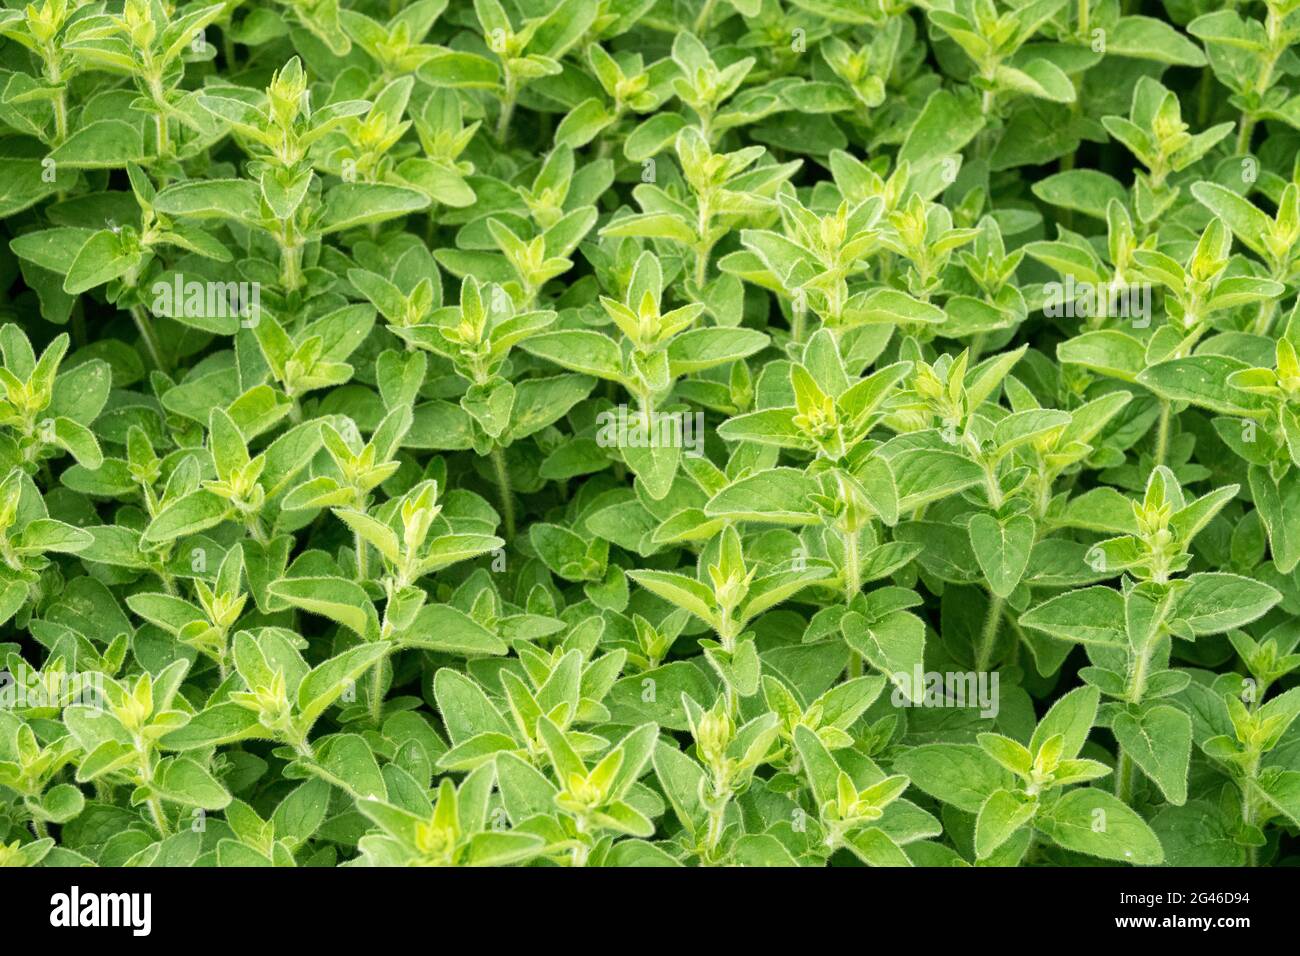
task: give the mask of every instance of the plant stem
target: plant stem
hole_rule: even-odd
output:
[[[706,0],[695,21],[693,27],[693,32],[698,35],[707,27],[715,5],[716,0]]]
[[[861,585],[860,557],[858,536],[857,532],[846,532],[843,537],[845,555],[844,566],[844,586],[846,607],[850,606],[854,598],[860,593]],[[863,675],[863,660],[856,651],[851,651],[848,669],[849,678],[854,679]]]
[[[845,602],[848,606],[858,594],[861,587],[859,544],[857,532],[845,532],[843,538],[845,557],[844,577],[845,597]]]
[[[359,581],[363,582],[368,579],[368,566],[367,543],[358,532],[354,532],[354,547],[356,554],[356,566]]]
[[[1240,156],[1249,152],[1256,120],[1252,112],[1244,112],[1242,116],[1236,144],[1236,154]]]
[[[236,68],[236,61],[235,42],[231,33],[231,26],[227,23],[225,27],[222,31],[223,53],[227,71],[233,72]]]
[[[61,145],[68,137],[67,109],[64,91],[60,91],[53,101],[53,105],[56,131],[55,135],[57,144]]]
[[[151,795],[148,800],[151,816],[157,829],[162,837],[170,836],[170,829],[166,821],[163,811],[161,801],[156,795]]]
[[[496,128],[496,138],[500,144],[505,144],[516,103],[517,92],[515,81],[508,67],[505,71],[505,89],[500,112]]]
[[[710,810],[706,840],[706,855],[711,857],[720,841],[725,820],[726,805],[723,804],[720,810]]]
[[[161,371],[168,373],[169,369],[163,357],[160,342],[149,318],[140,306],[132,306],[130,312],[143,341],[146,350],[154,366]]]
[[[161,836],[165,838],[172,835],[163,812],[161,800],[152,789],[153,768],[147,751],[139,749],[139,742],[136,743],[139,756],[139,766],[144,785],[150,792],[148,799],[148,804],[153,821]]]
[[[1160,416],[1158,422],[1155,453],[1155,466],[1160,466],[1164,464],[1167,456],[1168,449],[1171,415],[1171,403],[1162,399]]]
[[[246,527],[248,531],[257,543],[264,545],[269,544],[269,539],[263,526],[260,516],[256,515],[251,515],[250,520],[246,522]]]
[[[382,725],[383,699],[383,671],[386,658],[381,658],[373,667],[371,671],[371,680],[368,704],[372,722],[378,727]]]
[[[708,196],[702,195],[697,198],[698,205],[696,230],[700,238],[700,245],[695,248],[697,258],[694,275],[697,291],[702,292],[707,279],[709,260],[713,243],[709,238],[712,214],[711,203]]]
[[[1137,705],[1144,698],[1150,660],[1150,648],[1142,647],[1137,650],[1126,690],[1126,699],[1129,704]],[[1127,804],[1131,801],[1136,781],[1135,767],[1131,759],[1121,746],[1119,750],[1116,768],[1115,796]]]
[[[514,510],[510,481],[503,449],[499,446],[494,446],[490,456],[493,464],[501,500],[503,521],[507,539],[513,539],[516,530]]]
[[[1272,299],[1262,304],[1253,329],[1254,333],[1261,336],[1270,336],[1277,309],[1277,299]]]
[[[720,621],[716,631],[725,652],[729,654],[734,653],[736,640],[736,635],[731,616],[731,608],[723,606],[721,610]]]
[[[1254,806],[1251,797],[1251,788],[1258,771],[1257,760],[1249,769],[1251,774],[1241,782],[1242,796],[1241,812],[1243,824],[1250,826],[1254,826]],[[1247,847],[1247,866],[1254,867],[1258,865],[1258,847],[1252,845]]]
[[[730,791],[726,781],[715,768],[713,773],[712,788],[708,805],[708,824],[705,841],[705,857],[711,860],[713,854],[721,840],[724,828],[727,807],[729,803]]]
[[[32,817],[30,822],[35,836],[39,839],[44,839],[49,837],[48,827],[44,821],[36,817]]]
[[[294,242],[281,243],[281,269],[280,284],[283,291],[287,293],[295,291],[301,284],[301,264],[302,246]]]
[[[995,595],[990,594],[989,598],[990,602],[982,630],[975,658],[975,668],[977,672],[985,671],[991,662],[1001,621],[1004,599]]]
[[[61,86],[52,102],[55,122],[55,146],[62,145],[68,135],[66,90],[62,88],[63,74],[59,49],[52,43],[46,43],[42,56],[46,64],[47,76],[51,84]]]
[[[168,126],[168,117],[164,112],[160,112],[155,115],[157,150],[159,160],[165,157],[170,153],[170,138]]]
[[[1207,65],[1202,71],[1198,89],[1198,129],[1207,125],[1212,106],[1212,69]]]
[[[705,248],[696,249],[696,256],[697,254],[694,276],[695,283],[698,289],[702,290],[707,280],[710,250]]]

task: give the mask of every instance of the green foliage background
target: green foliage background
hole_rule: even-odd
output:
[[[1300,626],[1300,325],[1294,301],[1300,270],[1300,1],[1060,0],[228,0],[212,5],[144,0],[6,2],[0,12],[0,624],[0,863],[20,865],[1262,865],[1288,861],[1300,816]]]

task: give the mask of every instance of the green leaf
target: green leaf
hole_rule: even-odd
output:
[[[129,123],[115,119],[101,119],[86,125],[77,130],[48,155],[56,167],[97,169],[123,167],[132,162],[138,162],[146,158],[139,128]]]
[[[922,667],[925,645],[925,624],[918,616],[906,611],[895,611],[871,622],[858,612],[854,611],[844,615],[841,621],[841,631],[850,648],[863,657],[875,668],[883,673],[910,698],[915,700],[921,689],[914,687],[914,673]]]
[[[69,267],[63,286],[64,291],[74,295],[121,277],[143,263],[143,253],[128,234],[106,229],[95,233],[86,240]]]
[[[430,201],[423,193],[402,187],[371,183],[343,183],[332,188],[326,193],[318,229],[326,234],[386,220],[420,211],[428,207]]]
[[[688,331],[675,337],[669,345],[668,354],[673,376],[691,374],[745,358],[758,352],[767,346],[769,339],[765,334],[753,330],[738,328],[708,328]]]
[[[1084,333],[1059,344],[1055,352],[1060,362],[1078,365],[1124,381],[1136,381],[1146,368],[1146,349],[1140,341],[1125,333],[1115,330],[1097,330]]]
[[[931,796],[971,814],[978,814],[985,801],[995,792],[1013,789],[1014,777],[974,744],[923,744],[903,752],[895,762],[895,768],[908,776],[913,784]]]
[[[1167,400],[1189,402],[1222,414],[1247,415],[1261,404],[1251,395],[1228,385],[1227,380],[1233,373],[1247,369],[1247,364],[1231,357],[1215,355],[1198,355],[1166,361],[1149,367],[1137,377],[1137,381]]]
[[[947,90],[938,90],[930,96],[909,132],[898,155],[898,162],[914,163],[933,157],[955,153],[972,140],[984,125],[984,120],[978,109],[972,110],[969,105]]]
[[[564,330],[534,335],[520,344],[525,351],[575,371],[614,381],[621,381],[623,376],[621,355],[617,344],[607,336],[596,332],[576,330]]]
[[[226,501],[209,491],[202,490],[191,493],[167,505],[146,528],[142,541],[152,544],[164,544],[218,525],[229,516],[231,509]]]
[[[1205,66],[1206,59],[1199,47],[1177,31],[1173,26],[1161,20],[1145,16],[1122,16],[1108,33],[1106,40],[1106,53],[1155,61],[1167,64],[1195,67]]]
[[[1179,593],[1175,613],[1198,635],[1219,633],[1243,626],[1259,618],[1282,599],[1282,595],[1269,585],[1253,579],[1221,572],[1207,572],[1190,575],[1186,580],[1188,586]]]
[[[1039,808],[1035,799],[1025,799],[1007,790],[999,790],[989,795],[978,811],[975,828],[975,847],[977,857],[982,860],[987,859],[1020,829],[1032,820]]]
[[[727,486],[711,498],[705,506],[704,513],[711,517],[723,517],[737,521],[751,521],[801,525],[818,523],[819,519],[812,497],[820,492],[819,484],[800,470],[792,468],[775,468],[759,472]]]
[[[1120,182],[1107,174],[1092,169],[1074,169],[1050,175],[1033,183],[1031,189],[1038,198],[1055,206],[1080,212],[1104,221],[1107,217],[1107,208],[1112,201],[1127,203],[1127,191]]]
[[[1261,256],[1266,255],[1262,237],[1271,232],[1271,221],[1268,216],[1240,195],[1216,183],[1198,182],[1191,186],[1193,196],[1227,225],[1237,239],[1252,251]]]
[[[847,840],[847,847],[856,856],[869,866],[899,867],[912,865],[910,860],[897,844],[880,828],[872,827],[855,832]]]
[[[968,526],[972,549],[993,593],[1002,598],[1009,597],[1021,580],[1029,563],[1030,552],[1035,538],[1035,523],[1029,516],[1021,514],[998,520],[987,514],[974,515]]]
[[[438,604],[426,606],[419,611],[410,627],[403,631],[398,638],[400,645],[470,657],[506,654],[508,649],[505,642],[466,614],[449,605]]]
[[[1030,751],[1036,756],[1047,741],[1059,734],[1062,738],[1060,760],[1071,760],[1078,756],[1096,719],[1100,698],[1099,692],[1094,687],[1080,687],[1065,694],[1056,701],[1037,725],[1029,744]]]
[[[1167,800],[1174,805],[1183,805],[1187,799],[1188,770],[1192,743],[1192,722],[1185,713],[1172,706],[1158,705],[1136,715],[1130,712],[1117,713],[1111,720],[1111,729],[1123,750],[1145,774],[1155,782]]]
[[[271,732],[259,722],[257,713],[234,703],[218,703],[202,711],[190,720],[186,725],[163,736],[160,742],[167,749],[184,751],[200,749],[246,739],[271,737]]]
[[[1038,605],[1020,617],[1020,626],[1036,629],[1059,639],[1086,644],[1111,645],[1127,645],[1127,636],[1124,627],[1124,599],[1118,592],[1108,587],[1096,586],[1067,592]]]
[[[299,719],[308,727],[363,674],[382,661],[388,650],[386,646],[372,644],[353,648],[329,659],[311,670],[303,679],[299,685],[297,693]]]
[[[341,734],[328,738],[324,746],[317,750],[315,761],[307,766],[311,769],[322,774],[327,781],[343,789],[356,800],[387,796],[387,787],[374,754],[363,737],[357,734]]]
[[[1131,809],[1111,794],[1090,786],[1070,791],[1053,804],[1041,810],[1035,820],[1035,827],[1056,843],[1066,849],[1109,860],[1137,865],[1158,865],[1165,859],[1160,841],[1147,823]]]
[[[230,803],[231,795],[199,762],[187,757],[176,757],[163,760],[156,770],[150,787],[165,800],[200,809],[216,811],[223,809]]]
[[[683,608],[705,621],[712,621],[714,614],[714,603],[712,594],[709,589],[697,580],[677,573],[642,570],[629,571],[629,576],[638,584],[652,593],[678,607]]]
[[[1291,518],[1300,506],[1300,469],[1292,467],[1279,479],[1274,479],[1266,469],[1253,464],[1249,470],[1250,488],[1261,519],[1267,531],[1274,562],[1279,572],[1289,574],[1300,562],[1300,533]]]
[[[346,627],[365,640],[372,640],[378,637],[379,629],[377,614],[364,589],[355,583],[340,578],[320,577],[283,578],[270,584],[267,591],[271,596],[294,606],[326,617]]]

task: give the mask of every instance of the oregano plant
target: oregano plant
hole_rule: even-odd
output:
[[[1293,866],[1300,806],[1300,81],[1300,4],[1078,0],[473,0],[5,1],[0,18],[0,866]]]

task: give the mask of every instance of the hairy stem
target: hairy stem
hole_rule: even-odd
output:
[[[301,269],[302,247],[295,242],[281,242],[281,268],[280,283],[282,290],[287,293],[295,291],[302,285],[302,274]]]
[[[511,487],[504,452],[500,446],[494,446],[490,456],[494,469],[502,506],[502,518],[507,539],[513,539],[516,529],[515,518]]]
[[[693,26],[693,32],[698,34],[705,30],[709,23],[716,1],[717,0],[705,0],[704,4],[701,8],[697,16]]]
[[[696,230],[699,237],[699,245],[695,247],[696,259],[694,279],[698,291],[702,291],[707,280],[709,260],[713,243],[709,238],[712,214],[711,203],[708,196],[702,195],[697,199],[698,205]]]
[[[1162,399],[1160,416],[1158,421],[1155,451],[1155,466],[1160,466],[1164,464],[1167,456],[1171,421],[1171,403]]]
[[[1256,122],[1254,115],[1249,111],[1242,114],[1236,145],[1236,155],[1244,155],[1249,152]]]
[[[975,659],[975,668],[978,673],[987,670],[992,660],[992,656],[995,649],[1004,605],[1004,599],[995,595],[989,595],[990,602],[982,629]]]
[[[163,810],[161,800],[152,789],[153,770],[148,752],[144,750],[139,750],[139,766],[144,785],[150,792],[147,803],[155,826],[163,838],[170,836],[171,832],[166,820]]]
[[[1126,690],[1126,700],[1131,704],[1139,704],[1144,697],[1150,663],[1150,649],[1143,647],[1136,652]],[[1131,802],[1136,782],[1136,768],[1127,752],[1120,746],[1115,773],[1115,796],[1127,804]]]
[[[381,658],[373,667],[371,671],[371,680],[368,704],[370,716],[373,723],[378,727],[382,725],[383,702],[383,671],[386,658]]]
[[[858,534],[854,532],[847,532],[843,535],[844,551],[844,573],[845,603],[849,606],[860,591],[861,585],[860,559]]]
[[[1241,812],[1243,824],[1247,826],[1253,826],[1255,814],[1254,802],[1251,796],[1251,789],[1258,770],[1258,760],[1249,768],[1250,774],[1240,783],[1242,794]],[[1258,847],[1251,845],[1246,848],[1247,854],[1247,866],[1254,867],[1258,865]]]
[[[225,27],[222,31],[223,55],[227,70],[233,71],[237,68],[236,59],[236,45],[232,35],[232,29],[229,23]]]
[[[53,100],[53,104],[55,123],[55,141],[59,146],[68,138],[68,125],[65,93],[61,89]]]
[[[1198,107],[1197,111],[1198,119],[1197,128],[1202,128],[1207,125],[1213,104],[1212,92],[1213,84],[1213,75],[1211,67],[1207,66],[1203,68],[1198,87]]]
[[[844,567],[844,593],[846,607],[852,604],[853,599],[860,593],[861,583],[860,557],[858,536],[857,532],[846,532],[843,537],[845,554]],[[863,660],[856,651],[851,651],[847,674],[851,680],[863,675]]]
[[[364,582],[368,579],[368,562],[367,543],[358,532],[354,532],[354,547],[356,555],[356,566],[359,581]]]
[[[498,143],[505,144],[516,103],[517,93],[516,83],[511,72],[507,67],[505,71],[505,89],[495,133]]]
[[[1256,319],[1253,331],[1259,336],[1267,336],[1271,334],[1272,328],[1277,311],[1278,302],[1275,298],[1260,304],[1260,313]]]
[[[793,318],[791,330],[791,338],[794,343],[801,343],[804,337],[807,318],[807,308],[798,308],[793,310]]]
[[[160,342],[151,321],[141,306],[134,306],[129,310],[152,363],[159,370],[169,374],[170,369],[164,359]]]

